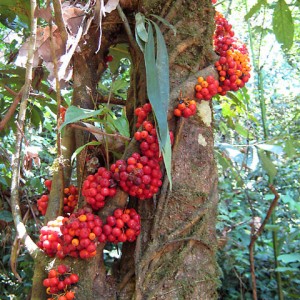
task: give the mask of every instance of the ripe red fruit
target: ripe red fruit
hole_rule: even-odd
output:
[[[72,282],[73,284],[78,282],[79,278],[80,277],[76,274],[74,273],[70,275],[71,284]]]
[[[62,264],[63,265],[60,265],[57,267],[57,271],[59,274],[63,274],[67,272],[68,271],[68,267],[67,266]]]
[[[75,293],[72,291],[68,291],[65,295],[66,299],[69,300],[73,300],[75,297]]]

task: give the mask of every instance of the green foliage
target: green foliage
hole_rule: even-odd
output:
[[[168,125],[167,118],[167,114],[169,102],[169,94],[170,90],[169,83],[169,65],[168,54],[164,39],[160,30],[156,23],[145,19],[141,14],[137,14],[136,17],[137,22],[136,29],[136,34],[137,40],[141,48],[144,53],[144,57],[146,69],[147,93],[155,115],[158,131],[158,138],[170,184],[170,188],[172,188],[171,171],[171,146]],[[155,43],[152,22],[154,26],[156,34],[156,55],[155,52]],[[146,31],[145,22],[147,21],[148,25],[148,31]]]

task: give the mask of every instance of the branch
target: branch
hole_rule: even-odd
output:
[[[99,129],[86,127],[75,124],[69,124],[70,127],[86,131],[91,132],[89,133],[94,133],[109,137],[122,139],[126,141],[130,141],[132,139],[121,135],[117,133],[111,134],[106,133]]]
[[[33,60],[36,42],[37,19],[35,18],[34,13],[36,9],[36,0],[31,0],[31,34],[28,46],[28,56],[26,66],[25,83],[23,87],[22,99],[21,101],[17,124],[21,130],[18,129],[16,133],[16,142],[15,151],[12,157],[12,171],[11,194],[11,205],[14,222],[18,236],[24,243],[26,248],[30,254],[35,260],[42,252],[30,237],[27,232],[25,225],[22,218],[20,207],[19,195],[20,173],[20,157],[22,146],[22,132],[24,129],[24,125],[25,121],[27,104],[31,86],[32,78]]]
[[[61,158],[62,154],[61,141],[60,125],[61,119],[60,115],[61,99],[61,95],[60,80],[58,74],[58,63],[55,51],[55,47],[54,43],[52,27],[52,20],[50,20],[50,43],[51,53],[54,69],[55,80],[56,88],[57,112],[57,157]],[[58,211],[58,215],[61,215],[63,211],[64,199],[64,181],[63,162],[59,159],[58,162],[59,160],[58,172],[59,182],[56,182],[57,188],[55,195],[58,191],[59,196],[60,195],[58,203],[57,203],[59,207]],[[51,198],[51,194],[50,192],[50,196]],[[53,199],[49,199],[52,200],[53,202]]]
[[[269,208],[265,218],[263,222],[257,231],[257,232],[252,235],[249,247],[250,271],[251,270],[252,289],[253,299],[257,300],[257,296],[256,279],[255,274],[254,253],[254,249],[255,243],[258,238],[262,233],[276,206],[280,197],[275,188],[272,184],[269,187],[271,191],[274,195],[274,198]]]
[[[140,50],[133,36],[128,20],[121,7],[120,4],[118,4],[117,9],[118,12],[121,19],[122,19],[125,30],[127,34],[130,45],[132,46],[136,53],[140,52]]]
[[[0,123],[0,131],[3,130],[10,119],[13,115],[19,103],[22,98],[22,94],[24,89],[24,85],[18,93],[16,93],[8,87],[4,86],[5,89],[9,92],[15,96],[14,100],[6,114],[3,118]]]
[[[66,46],[68,38],[68,34],[66,29],[62,14],[61,1],[57,0],[53,0],[54,13],[55,21],[56,25],[57,25],[61,35],[62,40],[65,46]]]

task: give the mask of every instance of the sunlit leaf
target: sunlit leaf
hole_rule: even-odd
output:
[[[260,150],[258,151],[260,159],[261,160],[263,169],[267,172],[268,175],[271,183],[272,182],[275,177],[277,173],[277,170],[274,164],[269,157],[265,154],[263,150]]]
[[[260,144],[256,145],[258,148],[274,153],[278,155],[282,155],[283,153],[283,148],[280,146],[268,144]]]
[[[273,17],[273,27],[274,33],[278,42],[282,44],[283,48],[283,49],[287,49],[287,50],[291,48],[293,44],[294,32],[294,25],[292,16],[289,7],[285,1],[283,0],[278,0],[278,1],[275,7]]]
[[[283,263],[300,262],[300,253],[292,253],[288,254],[283,254],[278,256],[278,260],[282,261]]]
[[[256,4],[253,6],[251,8],[247,14],[245,16],[245,20],[247,21],[249,19],[256,13],[260,10],[263,5],[267,5],[267,1],[265,0],[258,0]]]
[[[97,146],[101,144],[101,143],[96,141],[92,141],[76,149],[73,154],[71,158],[71,161],[73,161],[79,153],[83,150],[84,150],[84,148],[91,145],[92,146]]]
[[[86,119],[98,115],[102,112],[102,109],[98,110],[93,110],[85,109],[74,106],[70,106],[67,110],[65,116],[65,120],[63,124],[61,125],[60,130],[66,126],[68,124],[76,122],[80,120]]]

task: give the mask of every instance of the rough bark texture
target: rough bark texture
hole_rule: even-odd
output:
[[[218,269],[215,257],[217,245],[215,228],[218,199],[217,184],[217,174],[213,154],[213,131],[212,124],[206,124],[198,115],[183,121],[176,119],[169,113],[169,124],[175,135],[172,171],[173,188],[171,192],[166,177],[161,190],[155,199],[140,202],[131,198],[128,205],[137,208],[142,218],[142,233],[135,244],[124,243],[122,251],[122,259],[117,262],[112,275],[107,276],[102,257],[102,248],[98,250],[97,256],[88,262],[76,261],[71,262],[81,279],[76,299],[84,300],[103,299],[196,299],[217,299]],[[171,91],[170,112],[173,108],[181,90],[184,97],[193,97],[194,92],[193,88],[202,69],[206,75],[214,73],[213,68],[209,68],[215,58],[212,49],[213,21],[214,11],[210,0],[199,1],[187,0],[146,0],[142,1],[120,1],[134,32],[134,12],[141,11],[147,18],[152,14],[160,15],[176,27],[178,35],[174,36],[172,30],[160,24],[167,44],[170,58],[170,81]],[[74,89],[73,104],[86,108],[94,108],[94,97],[97,83],[104,69],[103,58],[110,46],[127,38],[117,11],[113,11],[104,21],[102,45],[99,54],[95,54],[98,45],[97,30],[92,26],[81,52],[74,56]],[[129,44],[132,61],[131,85],[128,94],[126,109],[130,124],[134,123],[133,109],[146,101],[145,68],[142,54]],[[128,196],[120,190],[100,214],[103,218],[116,207],[125,206]],[[78,186],[83,181],[85,156],[83,151],[78,161]],[[76,129],[75,134],[76,147],[83,145],[90,137]],[[133,152],[136,146],[133,141],[125,153],[125,157]]]

